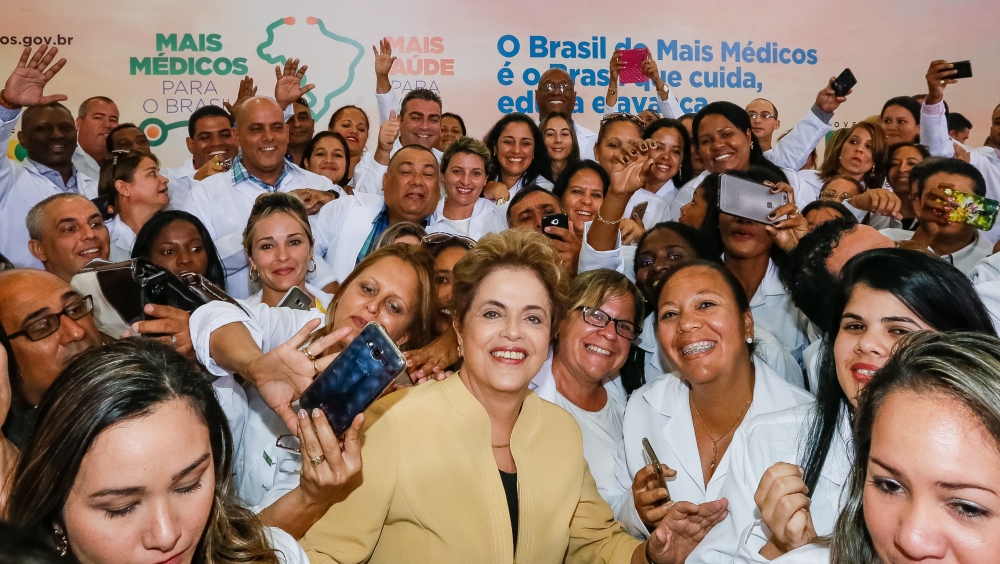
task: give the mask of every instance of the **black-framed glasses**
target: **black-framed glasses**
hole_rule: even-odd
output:
[[[598,308],[581,307],[584,321],[590,325],[600,328],[605,328],[609,323],[614,322],[615,326],[615,330],[618,335],[630,341],[635,339],[641,334],[641,328],[637,327],[632,321],[613,318]]]
[[[638,116],[627,113],[619,112],[614,112],[616,113],[605,114],[601,120],[600,125],[602,127],[609,122],[617,120],[626,119],[634,123],[639,127],[640,131],[644,130],[646,126],[645,122]]]
[[[550,93],[554,92],[558,90],[561,93],[566,93],[574,89],[574,85],[569,83],[562,83],[556,84],[549,82],[545,82],[540,85],[542,90]]]
[[[439,232],[426,235],[421,240],[421,246],[430,249],[454,241],[458,243],[469,251],[476,246],[476,241],[468,237],[449,233]]]
[[[89,295],[66,305],[62,311],[50,314],[34,320],[26,326],[22,330],[8,336],[10,340],[22,336],[32,341],[38,341],[55,333],[61,327],[61,317],[64,315],[75,321],[81,319],[93,312],[93,297]]]
[[[774,114],[770,112],[764,112],[748,111],[747,114],[752,119],[756,119],[759,117],[766,120],[775,118]]]

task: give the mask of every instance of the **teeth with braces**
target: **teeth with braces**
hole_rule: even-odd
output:
[[[697,342],[682,348],[681,353],[685,355],[689,355],[696,354],[710,350],[715,346],[715,342],[704,341],[700,342]]]

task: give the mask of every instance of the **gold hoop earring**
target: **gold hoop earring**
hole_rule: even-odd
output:
[[[307,271],[311,273],[316,271],[317,266],[315,260],[311,257],[309,261],[309,266],[307,267]]]
[[[259,271],[255,268],[252,265],[249,270],[249,280],[252,282],[256,282],[260,279]]]

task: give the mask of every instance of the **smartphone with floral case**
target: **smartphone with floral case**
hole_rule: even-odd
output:
[[[1000,202],[978,195],[954,190],[946,185],[942,185],[943,191],[955,200],[955,206],[947,217],[948,221],[970,225],[984,231],[988,231],[993,228],[1000,210]]]

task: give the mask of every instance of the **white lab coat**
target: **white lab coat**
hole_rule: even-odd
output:
[[[976,241],[949,255],[941,255],[940,258],[951,264],[964,274],[970,277],[974,275],[980,262],[993,254],[993,243],[985,232],[976,229]],[[903,241],[910,240],[915,232],[902,229],[884,229],[879,232],[895,241]]]
[[[179,209],[192,213],[204,223],[215,243],[227,275],[227,293],[236,299],[249,297],[248,261],[241,242],[254,202],[258,196],[267,192],[251,181],[235,182],[233,171],[216,174],[194,184],[185,201],[179,205]],[[326,178],[287,163],[290,168],[274,191],[287,192],[302,188],[309,188],[326,191],[335,190],[342,194],[342,190]]]
[[[642,223],[647,231],[658,223],[666,220],[669,214],[672,203],[678,192],[678,188],[674,185],[673,180],[669,180],[654,193],[642,187],[631,196],[625,210],[624,217],[630,218],[636,205],[644,202],[648,202],[646,210],[642,218]]]
[[[830,560],[830,549],[816,544],[808,544],[770,561],[773,564],[829,564]]]
[[[727,564],[734,560],[764,563],[769,561],[758,554],[770,537],[755,501],[754,495],[765,472],[773,465],[780,462],[796,465],[803,464],[810,429],[815,417],[815,404],[810,403],[756,417],[737,431],[729,448],[732,455],[727,476],[720,495],[727,498],[729,515],[712,529],[689,557],[690,562]],[[817,534],[823,536],[831,534],[846,499],[848,481],[853,457],[853,443],[850,426],[845,409],[840,419],[826,460],[815,488],[811,493],[810,515]]]
[[[777,267],[773,261],[769,261],[768,268],[757,290],[750,300],[755,326],[764,329],[776,337],[779,343],[801,364],[805,347],[810,343],[807,334],[809,322],[806,317],[794,304],[780,280]]]
[[[133,247],[136,239],[136,235],[129,226],[122,221],[120,215],[116,215],[104,223],[108,229],[111,243],[109,257],[112,262],[125,261],[130,259]]]
[[[920,142],[927,147],[932,156],[954,158],[956,141],[948,135],[947,117],[945,113],[944,102],[932,105],[922,105],[921,114]],[[993,199],[1000,199],[1000,151],[991,147],[972,148],[962,144],[965,150],[969,152],[970,163],[983,174],[986,184],[986,197]],[[993,243],[1000,239],[1000,221],[986,234]]]
[[[671,373],[646,384],[631,394],[625,414],[623,443],[615,454],[615,472],[616,482],[612,506],[615,515],[629,533],[639,538],[646,538],[649,534],[638,515],[632,495],[631,487],[635,474],[647,464],[643,455],[642,438],[648,438],[661,463],[676,471],[676,476],[667,480],[672,500],[702,503],[718,499],[729,468],[731,449],[727,450],[718,462],[715,473],[706,486],[704,480],[689,402],[689,389],[677,374]],[[752,402],[739,427],[746,427],[753,417],[810,402],[813,398],[810,394],[783,381],[765,363],[753,359],[756,375]]]
[[[375,162],[374,151],[368,151],[355,168],[353,179],[355,194],[363,193],[381,196],[383,192],[382,185],[384,176],[388,170],[388,166]],[[402,147],[401,142],[397,137],[390,155],[390,160]],[[435,148],[431,149],[439,164],[444,153]]]
[[[434,213],[428,218],[427,233],[447,233],[466,236],[477,241],[483,236],[489,233],[498,233],[508,229],[506,218],[495,203],[485,198],[480,198],[474,206],[468,233],[459,233],[449,222],[443,213],[445,200],[441,198]]]
[[[160,173],[168,179],[168,194],[170,198],[170,204],[167,209],[178,209],[179,204],[186,200],[188,194],[197,181],[193,178],[197,170],[194,166],[193,158],[187,158],[179,167],[162,169]]]
[[[29,158],[20,163],[0,155],[0,227],[0,252],[17,267],[24,267],[42,269],[43,265],[28,250],[29,237],[25,221],[30,209],[47,197],[67,192],[62,186],[58,186],[40,173]],[[7,147],[13,130],[18,121],[20,114],[20,110],[14,112],[10,111],[0,112],[0,116],[14,116],[0,122],[0,146]],[[89,199],[97,198],[97,183],[77,169],[75,176],[79,193]]]
[[[384,201],[380,195],[355,192],[354,195],[343,196],[323,206],[318,214],[313,216],[314,258],[318,264],[323,262],[325,275],[315,277],[314,282],[317,286],[324,287],[331,282],[342,282],[353,270],[357,263],[357,257],[373,227],[373,223],[383,209]]]
[[[93,180],[95,184],[99,183],[100,177],[100,164],[91,156],[87,153],[77,144],[72,161],[78,172]]]
[[[236,395],[230,395],[230,401],[222,405],[231,422],[239,417],[245,419],[241,442],[237,445],[240,455],[236,462],[236,483],[238,496],[257,513],[298,485],[297,475],[301,467],[301,455],[275,446],[279,437],[290,433],[281,418],[264,403],[255,389],[249,386],[242,400]],[[218,366],[210,356],[210,336],[213,331],[231,323],[243,323],[262,350],[266,352],[286,342],[309,320],[324,318],[316,309],[304,311],[288,308],[272,308],[262,304],[254,306],[245,305],[243,310],[233,304],[215,301],[200,307],[190,317],[191,338],[198,359],[210,374],[220,378],[232,377],[230,373]],[[293,485],[274,491],[281,474],[297,474]]]
[[[583,433],[584,455],[602,497],[610,503],[610,493],[614,487],[614,476],[613,455],[622,439],[622,423],[627,400],[627,395],[617,373],[610,375],[604,386],[607,393],[607,403],[600,413],[602,417],[586,412],[573,404],[558,391],[552,371],[553,350],[550,349],[547,359],[529,385],[529,389],[535,392],[540,398],[560,406],[576,419]]]

